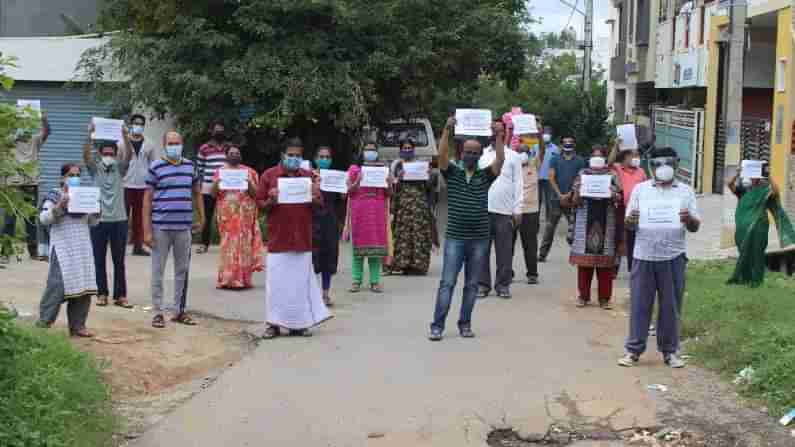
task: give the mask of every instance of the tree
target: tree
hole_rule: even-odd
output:
[[[129,89],[112,87],[114,103],[125,107],[140,106],[175,116],[181,129],[194,136],[202,135],[210,118],[225,117],[231,122],[238,120],[240,108],[249,107],[255,112],[250,127],[272,137],[282,131],[305,136],[320,133],[326,138],[351,137],[365,124],[428,113],[437,98],[462,89],[474,89],[481,75],[499,76],[515,87],[524,72],[527,35],[520,27],[529,20],[525,2],[518,0],[340,0],[336,1],[304,0],[281,1],[265,0],[108,0],[99,22],[104,30],[121,30],[112,37],[108,46],[85,54],[80,69],[97,81],[108,75],[107,57],[127,81]]]
[[[17,229],[23,227],[25,220],[34,218],[36,208],[27,202],[23,193],[19,188],[8,184],[7,179],[17,175],[31,176],[36,168],[30,163],[21,163],[17,160],[15,151],[18,132],[31,132],[41,120],[38,114],[29,109],[19,112],[15,104],[4,103],[0,102],[0,207],[4,212],[17,216]],[[15,67],[15,58],[0,54],[0,90],[9,91],[13,88],[14,80],[6,73],[6,69]],[[0,235],[0,246],[4,247],[4,251],[9,249],[18,238],[16,234],[14,236]]]

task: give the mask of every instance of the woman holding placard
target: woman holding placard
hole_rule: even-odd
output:
[[[226,145],[225,149],[226,163],[214,174],[212,192],[216,202],[216,216],[221,243],[220,257],[216,288],[245,289],[253,287],[253,272],[264,270],[263,244],[258,221],[258,208],[255,200],[257,191],[258,177],[253,169],[241,164],[242,159],[239,147],[235,145]],[[240,172],[248,173],[242,181]]]
[[[571,247],[570,263],[577,266],[579,295],[577,301],[577,307],[587,306],[591,299],[591,285],[594,271],[598,278],[599,303],[601,308],[610,310],[615,267],[618,259],[617,254],[618,217],[617,210],[622,201],[621,189],[615,175],[607,164],[607,150],[602,147],[594,147],[589,166],[581,171],[574,181],[569,206],[575,207],[574,241]]]
[[[313,263],[315,273],[320,276],[323,292],[323,301],[328,307],[333,305],[330,293],[332,276],[337,274],[339,250],[339,234],[337,216],[337,211],[341,204],[341,194],[333,191],[324,191],[321,184],[321,193],[323,197],[323,204],[313,208]],[[332,166],[332,149],[327,146],[319,146],[314,159],[316,169],[315,175],[320,176],[320,170],[329,170]]]
[[[401,141],[400,158],[395,170],[395,176],[398,180],[395,186],[395,194],[392,200],[392,206],[394,219],[393,228],[395,239],[395,250],[394,259],[391,266],[395,271],[401,271],[407,275],[426,275],[429,269],[432,244],[432,216],[428,200],[428,193],[431,189],[429,163],[415,162],[415,143],[410,140]]]
[[[388,168],[378,161],[378,153],[376,143],[370,142],[365,145],[363,153],[363,162],[361,167],[356,165],[351,166],[348,172],[349,200],[348,220],[344,232],[346,238],[350,237],[353,247],[352,279],[353,283],[350,292],[355,293],[360,291],[363,280],[364,258],[368,259],[370,275],[370,289],[376,293],[382,293],[383,289],[380,282],[383,259],[389,256],[389,228],[388,221],[390,189],[392,178],[387,174]]]

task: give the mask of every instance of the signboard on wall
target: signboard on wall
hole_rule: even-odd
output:
[[[678,79],[679,80],[678,87],[693,87],[698,85],[699,75],[699,56],[698,52],[694,50],[685,54],[681,54],[677,56],[677,63],[680,68]]]

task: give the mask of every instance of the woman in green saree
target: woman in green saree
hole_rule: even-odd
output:
[[[734,273],[727,283],[746,285],[752,287],[757,287],[763,284],[766,266],[766,259],[765,254],[768,243],[769,222],[768,213],[772,216],[778,231],[781,247],[795,243],[795,231],[780,203],[778,187],[772,182],[764,182],[760,179],[742,178],[740,170],[729,183],[728,188],[738,197],[739,201],[736,211],[735,222],[736,229],[735,240],[739,253]]]

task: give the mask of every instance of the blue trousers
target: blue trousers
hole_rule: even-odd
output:
[[[626,351],[639,356],[645,352],[655,299],[659,297],[657,322],[656,326],[658,350],[664,355],[672,354],[678,352],[680,345],[680,321],[685,283],[687,259],[684,254],[674,259],[666,261],[647,261],[635,259],[633,262],[630,283],[631,287],[631,310],[629,334],[625,346]]]
[[[465,269],[465,282],[462,302],[458,324],[459,328],[467,328],[471,326],[471,317],[477,297],[478,283],[482,266],[486,262],[490,239],[464,240],[446,239],[444,248],[442,277],[438,291],[435,307],[434,318],[431,328],[443,331],[452,300],[452,296],[461,268]]]

